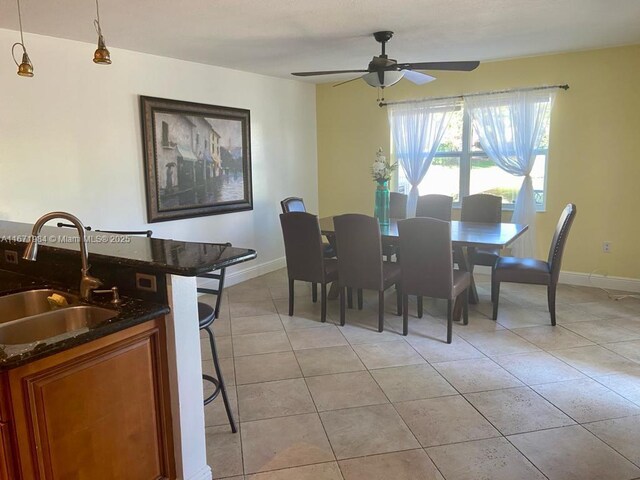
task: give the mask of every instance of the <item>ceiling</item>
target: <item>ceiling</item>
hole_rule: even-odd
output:
[[[291,79],[291,71],[365,68],[373,55],[379,54],[379,46],[370,34],[379,30],[392,30],[396,33],[386,50],[391,57],[403,62],[423,61],[490,60],[640,43],[640,0],[193,0],[101,0],[101,21],[107,46],[121,48]],[[91,0],[21,0],[24,28],[26,32],[95,43],[96,37],[92,22],[96,8]],[[18,22],[16,4],[11,0],[3,0],[0,4],[0,28],[17,29]],[[344,77],[311,77],[305,81],[323,82]]]

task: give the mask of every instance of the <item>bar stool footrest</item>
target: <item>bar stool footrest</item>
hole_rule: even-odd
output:
[[[211,394],[204,399],[204,405],[211,403],[217,397],[221,391],[221,386],[219,380],[209,375],[203,374],[203,380],[207,381],[215,386],[215,390]]]

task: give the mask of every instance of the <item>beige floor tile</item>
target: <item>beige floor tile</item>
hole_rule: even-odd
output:
[[[305,282],[300,282],[296,281],[294,288],[294,298],[296,302],[300,298],[311,298],[312,292],[311,287],[311,283]],[[288,302],[289,292],[288,284],[285,280],[285,283],[279,286],[270,286],[269,289],[271,296],[274,300],[279,300],[286,299]],[[318,285],[318,299],[320,299],[320,285]]]
[[[214,426],[226,426],[229,428],[229,423],[221,392],[213,401],[204,407],[205,419],[205,424],[207,427]],[[227,391],[232,412],[236,425],[238,421],[238,413],[237,394],[235,386],[228,386]],[[204,395],[206,396],[212,393],[213,389],[204,389]]]
[[[640,335],[640,314],[636,317],[616,318],[610,319],[607,321],[613,325],[632,331],[636,335]]]
[[[499,307],[497,321],[498,323],[507,328],[519,328],[523,327],[547,325],[550,323],[550,318],[548,312],[542,312],[535,308],[531,308],[508,305],[503,307],[502,303]],[[546,301],[544,301],[542,304],[546,306]],[[540,303],[536,302],[536,306],[540,305]]]
[[[225,337],[215,337],[215,341],[218,357],[220,359],[233,357],[232,338],[230,335]],[[201,339],[201,348],[202,356],[203,360],[212,358],[210,345],[208,337],[205,340]]]
[[[218,360],[222,373],[223,379],[226,385],[236,385],[235,377],[234,358],[223,358]],[[203,373],[212,376],[213,378],[217,378],[217,376],[212,358],[211,360],[206,360],[202,362],[202,367]],[[210,388],[211,384],[207,384],[205,381],[202,388]]]
[[[466,325],[454,321],[453,328],[454,333],[463,338],[476,333],[501,331],[506,329],[502,325],[491,319],[491,304],[489,303],[488,305],[484,304],[481,306],[476,304],[475,309],[470,309],[469,318],[469,323]],[[481,307],[489,310],[488,316],[477,309]]]
[[[584,427],[635,464],[640,466],[640,418],[639,416],[625,418],[608,420],[585,424]]]
[[[630,360],[595,344],[594,346],[579,347],[567,349],[550,351],[548,352],[589,376],[598,376],[611,375],[621,373],[635,373],[640,374],[640,365]]]
[[[343,335],[351,345],[369,344],[398,341],[399,339],[398,333],[392,330],[387,329],[382,332],[378,332],[377,327],[377,315],[376,320],[369,325],[356,324],[352,323],[347,323],[343,326],[338,327]]]
[[[640,340],[635,340],[631,341],[623,341],[615,343],[608,343],[601,345],[608,349],[633,361],[640,363]]]
[[[293,330],[288,332],[289,339],[294,350],[299,350],[313,348],[318,348],[345,345],[349,345],[336,326],[332,326],[325,328],[310,328]]]
[[[334,325],[334,322],[329,313],[325,322],[321,322],[320,315],[306,315],[303,313],[296,312],[293,316],[289,316],[285,313],[281,313],[280,316],[281,321],[286,331],[288,332],[300,329],[304,329],[322,327],[330,327]]]
[[[466,393],[522,386],[521,382],[508,372],[491,360],[486,358],[482,359],[463,360],[433,364],[437,371],[461,393]]]
[[[311,296],[297,297],[294,298],[294,316],[320,321],[321,317],[320,286],[319,288],[318,286],[319,292],[318,302],[314,303],[313,304]],[[288,304],[288,298],[274,300],[275,305],[279,314],[283,317],[288,316],[289,309]],[[327,305],[328,307],[328,313],[336,309],[335,302],[329,301]]]
[[[586,321],[593,321],[598,320],[601,318],[582,309],[575,303],[569,304],[556,302],[556,317],[557,323],[563,325],[571,323]]]
[[[235,364],[236,380],[239,385],[264,382],[302,377],[302,373],[299,367],[295,356],[292,351],[258,355],[244,356],[235,358]]]
[[[483,358],[486,356],[459,336],[454,334],[452,338],[452,343],[448,345],[444,339],[419,338],[415,337],[407,338],[407,342],[414,347],[415,350],[428,361],[432,363],[477,358]]]
[[[517,378],[526,384],[530,385],[586,378],[582,373],[546,352],[533,352],[513,355],[504,355],[493,357],[493,360]]]
[[[238,335],[267,332],[276,331],[283,331],[283,326],[278,314],[273,314],[269,315],[266,315],[242,317],[234,318],[231,325],[233,335]]]
[[[570,348],[584,346],[593,345],[593,342],[583,337],[572,332],[561,326],[543,326],[514,329],[512,332],[539,347],[546,350]]]
[[[337,409],[388,403],[388,399],[368,371],[355,372],[325,375],[305,378],[318,411],[337,410]]]
[[[299,363],[303,373],[307,377],[312,376],[365,370],[364,366],[351,347],[347,346],[340,346],[299,350],[295,351],[295,355]]]
[[[499,436],[499,432],[485,419],[461,396],[453,396],[402,402],[395,405],[396,409],[423,447],[433,446]]]
[[[424,364],[371,370],[371,373],[384,392],[391,402],[399,402],[413,400],[430,398],[457,394],[456,390],[436,371],[430,365]]]
[[[445,475],[447,480],[541,480],[546,479],[525,457],[504,438],[493,438],[429,448],[427,452],[440,470]]]
[[[340,470],[336,462],[330,462],[328,463],[323,463],[267,472],[260,473],[247,476],[245,480],[343,480]]]
[[[616,325],[606,320],[588,322],[579,322],[564,325],[564,327],[596,343],[603,343],[629,340],[640,337],[640,335],[624,328]]]
[[[340,459],[419,448],[419,444],[391,404],[352,408],[324,412],[320,414],[324,426],[336,456]]]
[[[318,415],[314,413],[242,423],[242,440],[245,474],[274,470],[325,462],[329,462],[335,459]]]
[[[241,283],[228,288],[226,290],[228,297],[229,304],[234,304],[252,302],[271,300],[272,298],[270,289],[265,286],[248,285],[245,283]]]
[[[632,299],[629,299],[625,301],[606,300],[593,302],[583,303],[575,307],[579,309],[603,319],[616,318],[638,318],[640,313],[640,302]]]
[[[640,476],[640,470],[604,443],[580,426],[571,426],[510,436],[508,439],[551,480],[623,480],[632,479]]]
[[[267,300],[252,302],[235,303],[230,305],[230,313],[232,320],[241,317],[250,317],[262,315],[270,315],[278,313],[273,301],[270,298]]]
[[[527,387],[516,388],[467,394],[465,396],[470,403],[504,435],[508,435],[575,424],[575,422],[531,389]]]
[[[241,422],[284,416],[312,413],[316,411],[315,407],[304,380],[300,378],[237,386],[237,389]]]
[[[539,350],[539,348],[508,330],[486,333],[478,333],[470,335],[465,338],[467,342],[486,355],[490,356],[530,352]]]
[[[367,368],[372,369],[419,364],[427,363],[407,342],[401,340],[396,342],[385,342],[377,344],[362,344],[353,346],[356,353]]]
[[[640,382],[638,374],[619,374],[615,375],[601,377],[597,377],[596,381],[604,385],[615,392],[629,400],[639,405],[640,405]]]
[[[572,418],[580,423],[630,416],[640,414],[640,407],[634,404],[595,381],[587,378],[583,379],[532,386],[533,389]]]
[[[423,450],[410,450],[345,460],[339,462],[345,480],[444,480],[442,476],[429,457]]]
[[[233,340],[234,354],[236,357],[248,355],[255,355],[267,353],[271,353],[289,351],[292,349],[287,336],[285,332],[266,332],[264,333],[259,333],[243,335],[234,335]]]
[[[225,317],[221,317],[216,319],[213,324],[213,332],[216,338],[224,336],[228,336],[231,335],[231,320],[229,316]]]
[[[243,474],[243,469],[241,443],[241,438],[240,433],[232,433],[230,429],[221,425],[220,427],[208,427],[205,429],[206,441],[207,463],[212,469],[214,479],[235,476]]]

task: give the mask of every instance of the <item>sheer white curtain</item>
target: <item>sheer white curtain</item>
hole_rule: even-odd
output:
[[[419,194],[418,187],[428,170],[439,146],[452,114],[458,102],[454,99],[449,101],[429,101],[417,103],[389,105],[388,110],[388,116],[394,147],[395,155],[411,186],[407,206],[407,213],[410,218],[415,216],[416,205]]]
[[[512,251],[515,256],[526,257],[535,257],[535,214],[536,210],[533,186],[530,174],[536,158],[535,150],[539,147],[544,130],[544,120],[550,113],[555,97],[555,91],[525,91],[464,97],[465,108],[469,114],[484,151],[501,168],[512,175],[524,177],[516,199],[512,222],[530,225],[528,231],[512,245]]]

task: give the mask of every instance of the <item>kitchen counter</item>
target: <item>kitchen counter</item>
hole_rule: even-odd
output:
[[[129,297],[121,297],[122,303],[116,306],[109,303],[110,296],[101,295],[89,304],[118,311],[118,315],[114,318],[92,326],[69,332],[50,338],[26,344],[12,345],[0,344],[0,371],[11,369],[35,360],[94,340],[169,313],[170,309],[166,306],[147,301]],[[68,289],[52,283],[46,282],[27,276],[6,271],[0,270],[0,296],[27,290],[42,288],[52,288],[63,291],[69,291]],[[88,304],[84,301],[78,304]],[[0,323],[2,320],[0,311]]]

